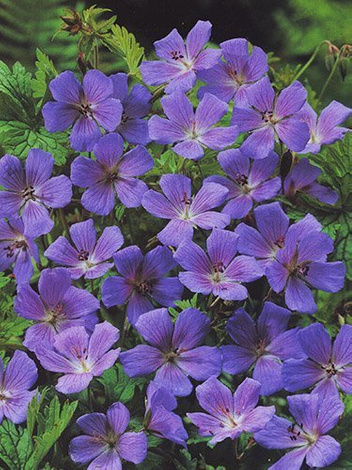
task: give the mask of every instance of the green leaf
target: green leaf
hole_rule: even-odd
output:
[[[107,402],[112,403],[118,401],[125,403],[129,402],[133,398],[135,391],[136,386],[141,389],[147,381],[143,378],[131,378],[126,375],[121,364],[117,364],[116,366],[105,371],[101,377],[97,379],[104,387],[105,394]]]
[[[53,63],[51,59],[38,48],[36,51],[37,60],[35,64],[37,69],[35,73],[35,77],[31,81],[31,85],[33,92],[33,96],[36,98],[41,98],[38,104],[39,108],[48,99],[50,95],[50,91],[48,88],[48,84],[51,80],[57,76],[57,72]]]
[[[5,274],[1,272],[0,275],[0,289],[1,289],[7,285],[10,281],[11,280],[8,276],[4,275]]]
[[[128,69],[128,75],[138,76],[140,75],[139,68],[140,63],[144,55],[144,48],[140,46],[136,40],[134,35],[128,32],[127,29],[118,25],[113,25],[111,29],[111,34],[107,37],[103,39],[103,42],[108,49],[112,52],[119,55],[124,61]]]
[[[25,469],[25,465],[32,450],[32,442],[27,430],[18,425],[16,426],[11,422],[5,419],[0,427],[0,458],[10,469],[23,470]]]

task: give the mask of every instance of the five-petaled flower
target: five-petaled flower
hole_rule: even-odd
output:
[[[23,284],[19,286],[17,295],[14,305],[14,310],[20,316],[36,322],[26,330],[25,340],[23,343],[27,348],[33,351],[42,343],[48,342],[52,343],[56,335],[62,331],[74,326],[84,326],[88,329],[93,329],[94,325],[98,320],[94,314],[99,308],[99,301],[90,293],[86,290],[71,286],[71,277],[69,271],[64,268],[56,268],[42,270],[38,283],[38,295],[29,284]]]
[[[157,247],[149,252],[144,256],[138,246],[130,246],[114,254],[114,259],[117,269],[121,276],[113,276],[106,279],[102,286],[102,302],[108,307],[123,304],[127,299],[127,315],[130,322],[134,325],[140,316],[142,314],[153,309],[152,299],[165,307],[173,306],[175,300],[181,299],[183,288],[177,277],[164,277],[176,264],[173,259],[172,252],[166,247]]]
[[[18,158],[11,155],[6,155],[0,159],[0,183],[7,191],[0,191],[0,217],[13,217],[21,213],[26,235],[34,237],[50,232],[54,225],[54,221],[49,217],[49,209],[54,208],[63,208],[69,203],[72,197],[72,185],[68,177],[64,175],[53,177],[51,175],[53,170],[54,160],[50,154],[39,149],[31,149],[28,154],[25,165],[25,171]]]
[[[205,183],[196,195],[192,197],[191,192],[191,180],[183,175],[168,174],[164,175],[160,178],[160,186],[164,194],[161,194],[151,189],[145,193],[142,200],[142,206],[150,213],[156,217],[171,220],[166,226],[157,236],[160,241],[165,245],[178,246],[182,241],[192,239],[193,235],[193,227],[199,227],[203,229],[210,230],[215,227],[222,228],[226,227],[230,221],[229,215],[220,213],[210,210],[220,205],[225,201],[228,191],[226,187],[213,183]]]
[[[112,133],[120,123],[123,109],[120,100],[113,98],[113,84],[111,80],[98,70],[89,70],[83,78],[82,87],[71,70],[63,72],[50,82],[49,87],[53,97],[57,101],[45,103],[42,111],[46,129],[50,132],[63,131],[73,125],[70,137],[71,148],[78,151],[91,151],[94,145],[102,135],[100,127]]]
[[[44,253],[44,256],[58,264],[68,267],[72,279],[79,279],[82,275],[87,279],[94,279],[103,276],[114,264],[106,261],[120,248],[123,243],[123,237],[119,228],[115,226],[106,227],[97,242],[96,235],[93,218],[86,221],[73,224],[70,229],[70,236],[75,246],[75,249],[64,236],[59,236],[48,248]]]
[[[207,240],[207,254],[196,244],[191,241],[186,241],[180,244],[174,256],[175,260],[187,271],[179,274],[180,281],[189,289],[193,292],[201,293],[205,295],[212,294],[226,300],[242,300],[248,297],[248,292],[241,282],[251,282],[262,277],[263,272],[253,257],[243,256],[236,256],[237,250],[238,235],[232,232],[224,230],[214,229]]]
[[[87,210],[100,215],[107,215],[115,208],[115,194],[126,207],[136,207],[140,205],[143,194],[148,190],[147,184],[135,177],[142,175],[153,168],[154,162],[148,151],[143,146],[138,146],[123,154],[124,143],[122,138],[117,134],[108,134],[100,139],[93,149],[96,160],[82,156],[76,157],[71,166],[71,179],[74,185],[84,188],[88,188],[84,193],[81,200],[82,204]]]
[[[208,21],[201,21],[200,19],[188,34],[185,42],[176,29],[174,29],[164,38],[155,42],[154,44],[157,55],[162,61],[146,61],[141,64],[140,68],[143,79],[146,84],[155,86],[158,85],[166,84],[165,93],[171,93],[174,91],[179,90],[186,92],[192,88],[196,81],[196,72],[202,70],[211,68],[219,62],[221,55],[221,50],[215,49],[202,49],[210,38],[212,24]]]
[[[195,309],[189,308],[183,311],[178,317],[174,326],[166,308],[149,311],[140,317],[135,327],[138,332],[149,344],[141,344],[132,349],[122,352],[120,358],[127,375],[131,377],[148,375],[156,371],[155,382],[158,386],[165,387],[177,396],[187,396],[192,392],[193,386],[188,376],[202,382],[213,375],[219,375],[221,371],[221,354],[219,348],[208,346],[200,346],[210,329],[210,320],[206,315]]]
[[[74,462],[80,464],[87,464],[91,462],[88,468],[90,470],[107,469],[116,470],[121,470],[122,466],[121,459],[138,464],[142,462],[145,458],[147,453],[147,436],[142,432],[126,432],[130,419],[130,413],[124,404],[120,402],[115,402],[109,408],[106,414],[95,412],[90,414],[86,414],[77,419],[77,424],[86,435],[79,436],[72,439],[69,448],[71,457]]]
[[[263,429],[273,416],[275,412],[275,406],[257,406],[259,400],[261,387],[260,383],[247,377],[237,388],[234,394],[221,382],[213,376],[196,388],[196,394],[200,405],[207,413],[199,412],[191,413],[187,413],[188,418],[199,428],[199,434],[202,436],[213,436],[209,444],[215,444],[222,441],[227,438],[236,439],[244,432],[252,433]]]
[[[36,348],[35,353],[42,366],[47,370],[58,373],[65,374],[59,378],[56,387],[57,390],[65,394],[78,393],[87,388],[94,377],[102,375],[104,371],[114,365],[120,353],[120,348],[115,349],[111,349],[114,344],[119,340],[119,330],[107,321],[105,321],[96,325],[92,334],[89,336],[84,326],[74,326],[56,335],[52,343],[42,343]]]
[[[175,92],[174,93],[161,99],[162,106],[167,119],[154,115],[149,121],[149,132],[151,139],[160,144],[168,144],[177,143],[172,148],[176,153],[187,159],[198,160],[204,156],[204,149],[209,148],[215,150],[220,150],[234,143],[238,135],[238,127],[235,125],[224,127],[220,126],[214,127],[228,111],[228,104],[222,101],[213,95],[206,93],[198,105],[195,112],[191,102],[183,92]]]

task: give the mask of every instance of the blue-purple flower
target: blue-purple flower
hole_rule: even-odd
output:
[[[7,222],[4,220],[0,220],[0,271],[4,271],[9,268],[14,264],[13,273],[17,283],[29,282],[34,270],[33,268],[32,261],[39,262],[39,250],[33,239],[24,234],[24,225],[22,219],[17,217],[9,218]]]
[[[88,188],[84,193],[81,199],[82,205],[88,210],[100,215],[107,215],[115,208],[115,193],[119,200],[127,207],[136,207],[140,205],[143,194],[148,190],[147,184],[135,177],[142,175],[151,169],[154,164],[153,159],[145,147],[138,146],[123,154],[124,145],[123,140],[118,134],[108,134],[101,138],[93,150],[96,160],[82,156],[76,157],[71,166],[71,179],[74,185],[84,188]]]
[[[121,101],[123,108],[121,121],[115,131],[119,133],[126,141],[132,144],[138,144],[145,145],[150,142],[147,120],[143,119],[149,112],[152,105],[151,100],[152,96],[146,87],[138,84],[133,86],[129,94],[128,91],[128,76],[124,73],[118,73],[110,76],[114,87],[114,94],[113,96]]]
[[[196,81],[196,72],[213,67],[220,60],[221,54],[221,50],[215,49],[204,49],[205,44],[210,40],[212,24],[208,21],[200,21],[189,31],[185,42],[176,29],[174,29],[164,38],[154,43],[156,54],[161,60],[159,61],[146,61],[141,64],[140,68],[144,82],[149,85],[153,86],[166,84],[165,92],[170,93],[176,90],[187,91],[193,87]]]
[[[71,277],[68,270],[64,268],[57,268],[53,269],[45,269],[41,273],[38,284],[39,295],[29,284],[23,284],[19,286],[17,296],[15,300],[14,307],[16,313],[20,316],[34,321],[35,324],[29,327],[26,331],[25,340],[23,343],[27,348],[33,351],[41,344],[47,342],[52,343],[57,334],[73,326],[84,326],[89,329],[93,329],[97,319],[94,314],[99,308],[99,301],[90,293],[86,290],[71,286]]]
[[[204,156],[204,149],[209,148],[215,150],[220,150],[234,143],[238,135],[238,130],[237,126],[219,127],[214,127],[228,111],[228,105],[211,94],[205,94],[194,112],[192,103],[183,92],[176,92],[168,96],[162,97],[161,102],[162,106],[167,119],[154,115],[149,121],[149,136],[159,144],[176,144],[171,148],[178,154],[187,159],[198,160]]]
[[[189,308],[180,313],[174,326],[166,308],[151,311],[141,315],[135,326],[138,332],[148,344],[141,344],[132,349],[122,352],[120,358],[127,375],[131,377],[148,375],[156,371],[155,384],[168,389],[176,396],[187,396],[192,392],[193,386],[188,376],[198,381],[203,381],[213,375],[219,375],[221,371],[221,354],[219,348],[207,346],[200,346],[210,330],[210,320],[206,315],[195,309]]]
[[[227,102],[234,99],[236,106],[241,107],[247,105],[246,91],[251,85],[263,77],[268,70],[268,66],[266,54],[261,48],[254,46],[250,54],[249,51],[249,43],[246,39],[240,38],[236,38],[219,43],[226,62],[221,61],[216,65],[210,69],[202,70],[197,73],[198,78],[207,84],[200,88],[197,95],[201,98],[208,92]]]
[[[105,321],[96,325],[92,334],[88,334],[84,326],[75,326],[67,329],[56,335],[52,343],[41,344],[36,348],[35,353],[41,364],[45,369],[53,372],[65,374],[58,379],[56,390],[65,394],[78,393],[87,388],[93,377],[102,375],[104,371],[114,365],[120,353],[120,348],[115,349],[111,349],[114,344],[119,340],[119,330],[107,321]]]
[[[333,241],[327,234],[318,232],[313,230],[302,238],[295,230],[288,233],[285,239],[285,246],[276,253],[276,259],[269,264],[266,270],[266,275],[270,285],[273,290],[278,293],[284,291],[285,295],[285,302],[289,309],[312,314],[317,310],[317,306],[314,300],[314,296],[310,287],[332,293],[339,291],[343,286],[344,282],[345,268],[344,264],[340,261],[334,262],[327,262],[327,255],[333,251]]]
[[[161,194],[151,189],[145,193],[142,200],[142,206],[151,214],[156,217],[171,220],[166,226],[157,236],[161,243],[167,245],[178,246],[182,241],[192,239],[193,235],[194,227],[199,227],[203,229],[210,230],[215,227],[222,228],[226,227],[230,221],[229,215],[220,213],[210,210],[221,205],[225,200],[228,193],[227,188],[214,183],[205,183],[196,195],[192,197],[191,180],[183,175],[167,174],[160,178],[160,186],[164,194]]]
[[[263,271],[259,266],[254,258],[246,256],[236,256],[237,250],[238,235],[229,231],[214,229],[207,240],[207,254],[196,244],[191,241],[186,241],[180,244],[174,256],[175,260],[187,271],[179,273],[179,279],[189,290],[206,295],[212,294],[226,300],[242,300],[248,297],[248,292],[241,282],[251,282],[258,279],[263,275]]]
[[[250,158],[242,153],[240,149],[230,149],[219,153],[218,157],[218,161],[223,171],[227,174],[229,178],[216,175],[211,176],[205,179],[205,182],[211,182],[220,184],[226,187],[229,191],[227,197],[227,202],[222,212],[230,215],[231,219],[239,219],[245,217],[252,208],[254,202],[262,202],[272,198],[281,190],[281,180],[279,177],[271,178],[277,167],[279,159],[275,152],[270,152],[267,158],[251,161]]]
[[[93,218],[86,221],[73,224],[70,228],[70,234],[74,247],[70,243],[65,237],[59,236],[48,248],[44,253],[44,256],[58,264],[68,267],[72,279],[79,279],[82,275],[87,279],[94,279],[103,276],[114,264],[106,261],[113,256],[123,243],[123,237],[119,228],[115,226],[105,227],[100,237],[97,241]]]
[[[210,377],[207,381],[200,385],[196,389],[196,394],[200,405],[207,413],[199,412],[191,413],[187,413],[188,418],[200,429],[198,431],[201,436],[213,436],[209,444],[215,444],[222,441],[227,438],[234,439],[238,438],[243,432],[253,433],[259,431],[264,428],[273,416],[275,412],[275,406],[257,406],[259,400],[261,387],[260,383],[254,380],[247,378],[238,386],[234,394],[222,383],[215,377]]]
[[[106,279],[102,286],[102,302],[108,307],[122,304],[127,301],[127,315],[130,322],[135,325],[140,315],[154,308],[152,301],[155,301],[165,307],[173,306],[175,300],[181,299],[183,288],[177,277],[166,277],[167,273],[176,266],[172,253],[167,247],[157,247],[149,252],[144,256],[138,246],[130,246],[114,254],[114,259],[117,269],[121,276],[113,276]]]
[[[73,125],[70,137],[71,148],[78,151],[92,151],[94,144],[98,141],[102,134],[100,127],[110,132],[114,131],[121,121],[122,111],[121,101],[113,97],[114,90],[112,81],[101,72],[97,70],[89,70],[83,78],[82,85],[78,81],[72,71],[66,71],[60,74],[50,82],[49,87],[53,97],[56,101],[46,103],[42,111],[46,129],[50,132],[63,131]]]
[[[32,391],[28,390],[33,386],[36,381],[38,376],[37,372],[37,368],[33,360],[28,357],[23,351],[16,350],[13,356],[5,368],[0,356],[0,425],[4,417],[17,424],[26,420],[28,406],[37,391]]]
[[[226,330],[236,345],[226,345],[221,348],[223,356],[223,371],[234,375],[242,373],[253,367],[253,378],[261,384],[261,395],[270,395],[284,388],[281,374],[284,361],[291,358],[301,359],[306,357],[298,341],[299,328],[287,329],[289,320],[291,316],[291,312],[270,302],[265,302],[261,313],[255,323],[249,314],[242,308],[237,310],[227,322]]]
[[[298,113],[306,101],[307,92],[301,83],[296,81],[286,88],[282,90],[276,100],[274,90],[267,75],[245,91],[248,103],[246,108],[235,107],[233,111],[232,124],[237,125],[240,132],[252,131],[242,145],[241,150],[246,154],[255,159],[265,158],[274,148],[275,140],[280,140],[292,151],[299,152],[304,149],[310,137],[308,125],[300,119]]]
[[[305,158],[303,158],[295,164],[284,180],[284,193],[289,198],[294,198],[297,193],[305,193],[312,197],[317,199],[322,202],[328,204],[335,204],[339,197],[336,191],[328,187],[321,185],[316,182],[317,177],[322,173],[321,169],[309,163],[309,161]]]
[[[106,415],[98,412],[84,415],[77,419],[77,424],[85,434],[72,439],[69,448],[71,459],[78,464],[86,464],[90,463],[88,470],[122,470],[122,459],[137,464],[141,463],[145,459],[147,452],[147,436],[142,432],[125,432],[130,422],[130,414],[125,405],[120,402],[116,402],[111,405],[107,411]]]
[[[39,149],[33,149],[29,151],[24,170],[21,162],[18,158],[11,155],[6,155],[0,159],[0,185],[4,187],[7,191],[0,191],[0,217],[5,217],[10,218],[18,215],[22,215],[25,233],[32,238],[50,232],[54,225],[50,217],[49,212],[52,208],[61,208],[66,206],[70,202],[72,195],[72,185],[68,177],[64,175],[55,177],[51,177],[54,164],[54,159],[50,154]]]
[[[338,140],[341,140],[350,129],[340,126],[352,113],[352,109],[347,107],[336,101],[332,101],[325,109],[324,107],[318,119],[316,113],[311,106],[307,103],[303,106],[299,113],[301,119],[308,124],[310,133],[310,138],[305,148],[298,153],[311,153],[315,154],[319,152],[322,145],[326,145],[331,144]]]
[[[302,349],[308,357],[307,359],[289,359],[284,363],[282,375],[284,385],[287,391],[293,392],[314,386],[316,392],[325,395],[329,394],[333,395],[339,389],[348,394],[352,394],[352,325],[343,325],[340,330],[335,340],[333,346],[329,334],[322,324],[316,323],[301,330],[298,337],[300,345]]]
[[[166,439],[187,448],[186,442],[188,435],[184,427],[181,417],[174,413],[173,411],[177,406],[177,402],[175,397],[169,390],[164,387],[160,387],[153,381],[151,381],[147,388],[146,397],[146,411],[144,420],[146,429],[157,437]]]
[[[260,206],[254,209],[254,217],[256,224],[256,228],[243,223],[239,224],[235,229],[235,233],[239,235],[238,246],[238,251],[243,254],[253,256],[257,259],[259,265],[264,269],[274,260],[279,249],[284,248],[287,235],[295,232],[298,241],[312,231],[320,231],[322,227],[320,223],[309,213],[301,220],[289,227],[289,219],[277,201],[273,203]]]
[[[337,396],[323,398],[317,394],[303,394],[287,397],[289,408],[294,420],[293,422],[289,420],[275,415],[264,429],[254,434],[255,440],[264,447],[271,449],[292,449],[268,469],[271,470],[300,470],[305,459],[309,468],[324,468],[336,461],[341,452],[340,444],[332,437],[325,434],[336,426],[345,408]]]

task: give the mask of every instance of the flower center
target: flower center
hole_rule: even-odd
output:
[[[125,124],[130,118],[125,112],[124,110],[121,117],[121,123],[119,124]]]
[[[277,121],[274,119],[274,115],[273,111],[265,110],[264,112],[260,112],[261,116],[262,119],[265,123],[276,124]]]
[[[243,186],[247,185],[248,183],[248,176],[244,174],[237,173],[234,180],[238,185]]]
[[[46,313],[46,321],[51,324],[54,328],[57,324],[65,315],[64,306],[60,303],[58,303],[55,307],[47,310]]]
[[[79,106],[79,111],[84,117],[89,118],[93,118],[93,112],[89,104],[87,103],[81,103],[80,108]]]
[[[300,277],[306,277],[308,274],[310,269],[308,265],[297,265],[293,270],[293,274],[295,274]]]
[[[184,55],[179,50],[177,51],[171,51],[170,54],[172,60],[177,61],[182,61],[180,60],[184,59]]]
[[[231,67],[227,67],[227,73],[231,80],[231,82],[235,82],[235,84],[239,86],[243,84],[244,81],[242,76],[238,74],[236,70],[232,69]]]
[[[82,249],[78,252],[78,256],[77,257],[79,261],[87,261],[89,258],[89,252],[86,250]]]
[[[119,178],[119,174],[117,170],[112,170],[107,174],[106,178],[106,182],[108,183],[112,183],[118,180]]]
[[[274,245],[275,245],[279,248],[281,248],[279,249],[283,248],[285,240],[285,237],[283,236],[281,237],[276,241],[275,241]]]
[[[16,250],[20,250],[21,249],[26,250],[28,246],[25,240],[23,239],[21,240],[17,240],[9,246],[3,248],[6,252],[7,250],[6,257],[8,258],[12,258],[10,257],[14,256]]]
[[[330,362],[329,364],[325,366],[321,365],[321,367],[326,373],[328,377],[329,378],[330,378],[338,373],[338,371],[334,363]]]
[[[22,197],[25,201],[26,202],[30,200],[31,200],[35,201],[36,199],[35,194],[34,196],[35,190],[32,186],[27,186],[22,192]]]
[[[264,354],[265,350],[266,344],[264,340],[265,339],[259,339],[256,345],[256,353],[258,356],[262,356]]]
[[[221,282],[222,281],[224,277],[223,273],[225,272],[225,267],[223,262],[221,261],[219,261],[215,264],[213,264],[213,269],[212,280],[217,283]]]
[[[151,282],[143,281],[144,282],[137,283],[135,287],[136,291],[139,293],[143,295],[150,294],[152,293],[152,284]]]
[[[181,216],[184,220],[188,220],[190,218],[189,213],[190,206],[192,202],[192,198],[188,198],[186,192],[184,192],[183,197],[181,200],[181,201],[184,205],[184,210]]]

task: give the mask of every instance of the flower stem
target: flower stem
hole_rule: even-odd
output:
[[[309,67],[312,64],[316,57],[318,53],[324,44],[328,44],[328,41],[324,40],[318,45],[309,59],[303,67],[297,73],[292,81],[293,82],[299,78]]]
[[[340,51],[336,59],[328,77],[324,84],[324,85],[319,95],[318,99],[320,102],[336,70],[339,64],[341,55],[341,51]]]

